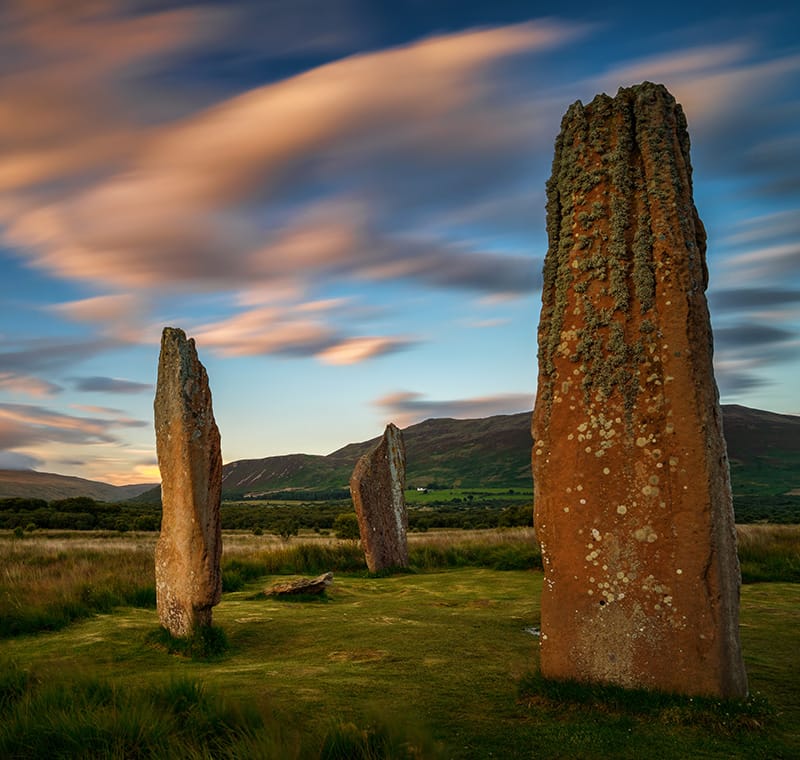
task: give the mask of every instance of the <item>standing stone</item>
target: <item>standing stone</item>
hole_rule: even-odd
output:
[[[407,535],[408,523],[404,494],[405,486],[405,448],[402,433],[394,424],[389,424],[376,448],[362,456],[356,464],[350,480],[350,488],[358,520],[362,545],[369,571],[374,572],[394,567],[408,567]]]
[[[688,693],[738,697],[748,692],[738,633],[739,572],[728,465],[712,363],[712,338],[706,299],[705,231],[693,203],[688,135],[683,111],[663,86],[647,83],[619,91],[615,98],[599,94],[590,105],[572,104],[563,120],[547,191],[548,250],[544,267],[543,302],[539,331],[539,384],[533,423],[536,533],[541,543],[545,574],[542,601],[541,671],[548,676]]]
[[[154,408],[157,451],[162,480],[162,520],[160,537],[156,547],[155,562],[157,604],[160,624],[176,637],[190,636],[197,627],[212,625],[212,609],[221,598],[221,575],[220,571],[221,541],[220,513],[222,464],[219,432],[213,416],[211,395],[206,370],[198,359],[193,338],[188,340],[182,330],[168,327],[163,330]]]

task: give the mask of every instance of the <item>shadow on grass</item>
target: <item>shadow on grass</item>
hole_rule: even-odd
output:
[[[175,654],[195,660],[204,661],[215,661],[221,659],[227,652],[229,648],[228,639],[222,627],[213,626],[199,626],[190,637],[174,637],[165,628],[161,627],[147,634],[146,639],[147,643],[165,651],[170,654]]]
[[[248,601],[263,601],[268,600],[283,603],[327,603],[331,601],[330,596],[325,592],[317,594],[304,594],[300,593],[294,594],[287,594],[269,595],[262,591],[244,598]]]
[[[724,735],[734,735],[746,732],[762,732],[771,724],[776,716],[775,711],[763,696],[750,694],[746,699],[727,699],[699,696],[690,696],[643,689],[630,689],[619,686],[563,680],[547,679],[538,672],[521,677],[518,689],[518,699],[521,704],[565,714],[581,711],[613,717],[643,718],[650,722],[656,721],[668,726],[695,726]]]

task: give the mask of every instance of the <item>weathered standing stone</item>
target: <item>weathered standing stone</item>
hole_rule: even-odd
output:
[[[544,267],[543,303],[539,328],[539,385],[533,421],[536,532],[541,543],[545,572],[542,600],[541,669],[545,676],[729,697],[746,695],[747,685],[738,636],[739,574],[727,458],[712,364],[712,338],[706,300],[705,232],[693,204],[688,137],[684,113],[663,86],[645,83],[610,96],[599,95],[587,106],[572,104],[563,119],[547,191],[548,250]]]
[[[362,545],[370,572],[376,572],[387,568],[408,566],[407,532],[408,528],[407,512],[404,498],[405,482],[405,449],[402,433],[394,424],[388,424],[379,445],[361,457],[354,468],[350,481],[351,492],[358,520]]]
[[[211,625],[213,606],[219,602],[221,595],[220,555],[221,549],[220,509],[222,465],[219,432],[213,416],[211,395],[206,370],[198,360],[193,338],[188,340],[182,330],[168,327],[163,330],[154,408],[157,451],[162,480],[162,525],[155,556],[157,606],[161,625],[176,637],[190,636],[197,627]]]

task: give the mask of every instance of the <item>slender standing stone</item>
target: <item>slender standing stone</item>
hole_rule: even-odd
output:
[[[388,424],[379,445],[361,457],[354,468],[350,481],[351,492],[358,520],[362,545],[370,572],[376,572],[387,568],[408,566],[407,532],[408,528],[407,512],[404,499],[405,481],[405,449],[402,433],[394,424]]]
[[[705,231],[693,204],[688,135],[683,111],[663,86],[646,83],[620,91],[615,98],[599,94],[589,106],[573,103],[563,119],[547,191],[548,250],[544,267],[543,301],[539,331],[539,383],[533,422],[536,532],[542,547],[545,575],[542,602],[541,669],[545,676],[729,697],[745,696],[747,687],[738,634],[739,573],[728,466],[712,360],[712,337],[706,301]]]
[[[211,625],[213,608],[221,598],[221,575],[220,571],[221,541],[220,512],[222,463],[219,432],[213,416],[211,395],[206,370],[198,359],[193,338],[188,340],[182,330],[168,327],[163,330],[154,408],[157,451],[162,480],[162,525],[155,555],[157,606],[161,625],[176,637],[189,637],[197,627]]]

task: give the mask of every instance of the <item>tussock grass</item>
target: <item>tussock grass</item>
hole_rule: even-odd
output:
[[[97,613],[107,613],[120,606],[155,607],[153,556],[155,535],[71,532],[54,533],[40,532],[23,540],[13,539],[11,532],[0,532],[0,639],[62,627]],[[222,568],[224,593],[234,592],[267,575],[317,575],[330,570],[337,574],[367,575],[366,563],[358,542],[308,534],[291,541],[239,532],[223,535],[224,550]],[[476,567],[497,570],[541,569],[541,556],[531,527],[490,530],[443,530],[409,535],[409,553],[412,572],[427,572],[450,568]],[[744,582],[800,582],[800,526],[747,525],[738,527],[740,560]]]
[[[760,582],[800,582],[800,525],[769,525],[751,524],[738,526],[738,550],[743,582],[747,583]]]
[[[27,675],[23,688],[15,691],[12,698],[0,703],[0,756],[11,758],[79,757],[83,758],[182,757],[278,757],[295,758],[299,756],[299,740],[255,708],[211,694],[197,681],[182,679],[152,683],[136,689],[124,689],[101,678],[86,677],[65,681]],[[4,671],[21,672],[12,664],[6,664]]]
[[[99,612],[109,612],[116,606],[155,607],[155,592],[152,548],[127,542],[123,551],[114,541],[106,547],[96,539],[93,548],[72,548],[68,541],[47,539],[29,539],[0,544],[0,639],[43,630],[57,630],[73,622]]]
[[[518,685],[537,667],[538,643],[529,630],[539,625],[540,572],[460,568],[375,578],[360,573],[337,575],[325,604],[287,604],[249,598],[265,582],[259,578],[238,592],[225,594],[214,614],[214,623],[223,629],[231,645],[221,657],[202,660],[174,656],[147,642],[157,622],[154,609],[123,608],[47,635],[0,641],[0,732],[0,757],[259,757],[272,758],[369,757],[474,759],[479,758],[713,758],[800,757],[800,702],[794,664],[800,640],[800,585],[772,583],[751,584],[742,589],[742,639],[751,688],[774,705],[774,714],[756,702],[729,718],[727,703],[698,710],[691,702],[649,702],[647,693],[596,693],[522,690]],[[198,738],[213,727],[215,744],[205,745],[174,724],[193,721]],[[69,698],[46,697],[57,685]],[[39,735],[58,732],[51,745]],[[92,693],[106,695],[93,703]],[[170,691],[176,680],[185,686]]]

